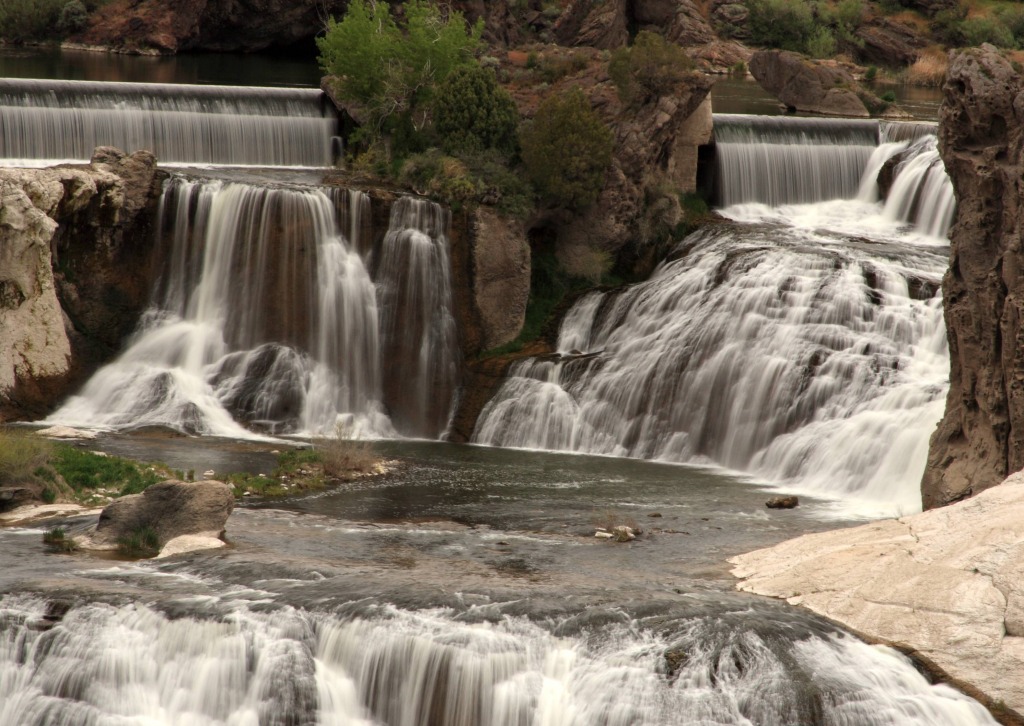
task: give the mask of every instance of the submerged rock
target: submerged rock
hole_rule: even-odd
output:
[[[230,486],[220,481],[186,482],[169,480],[151,486],[141,494],[124,496],[105,507],[101,514],[95,531],[82,540],[82,547],[88,549],[115,549],[119,540],[146,528],[153,529],[161,545],[184,535],[197,535],[207,538],[219,538],[223,533],[227,519],[234,507],[234,499]]]
[[[807,535],[731,559],[741,590],[785,599],[838,622],[870,638],[880,640],[922,657],[960,684],[966,684],[969,695],[987,697],[990,706],[999,701],[1019,713],[1024,711],[1024,473],[1017,473],[1000,485],[971,499],[947,507],[897,519],[870,523],[859,527]]]
[[[799,500],[797,496],[781,496],[779,497],[773,497],[766,502],[765,506],[770,509],[791,509],[799,506]]]

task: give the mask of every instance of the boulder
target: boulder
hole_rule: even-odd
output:
[[[780,496],[778,497],[774,497],[768,500],[765,506],[770,509],[792,509],[799,506],[799,500],[797,496]]]
[[[233,509],[234,499],[231,488],[227,484],[217,481],[188,482],[168,480],[151,486],[140,494],[121,497],[103,509],[95,530],[83,539],[82,546],[87,549],[115,549],[119,540],[143,528],[152,528],[156,533],[161,545],[184,535],[197,535],[203,537],[221,537],[228,517]]]
[[[1021,723],[1020,713],[1024,713],[1024,472],[977,496],[950,506],[894,520],[879,521],[856,527],[807,535],[731,559],[740,590],[785,599],[835,621],[872,640],[888,643],[922,658],[989,706],[1002,702],[1015,712],[1003,723]]]
[[[950,356],[950,383],[944,417],[931,438],[928,461],[922,483],[922,495],[925,508],[946,504],[996,486],[1008,473],[1024,469],[1024,252],[1020,246],[1024,227],[1024,79],[996,47],[985,45],[953,53],[940,109],[939,150],[956,192],[957,208],[951,235],[950,265],[941,285]]]
[[[665,35],[667,39],[684,46],[698,46],[715,40],[715,36],[710,25],[698,6],[693,0],[679,0],[674,3],[675,8],[674,12],[668,19],[668,23],[664,25],[660,21],[653,24],[658,28],[665,28]],[[644,22],[637,16],[638,22]]]
[[[851,117],[869,117],[870,113],[856,92],[857,84],[850,73],[836,64],[816,61],[794,52],[775,50],[762,50],[754,53],[749,60],[749,71],[765,90],[774,95],[789,109],[806,112]]]
[[[748,25],[749,9],[744,3],[731,0],[712,0],[710,16],[712,25],[720,37],[741,40],[747,40],[750,36],[750,30]]]
[[[856,30],[854,35],[861,42],[856,50],[856,56],[861,63],[893,67],[903,67],[913,64],[918,58],[922,48],[928,44],[928,40],[923,37],[910,25],[880,16],[861,26]]]
[[[629,37],[627,8],[627,0],[570,0],[554,25],[554,33],[559,43],[564,45],[587,46],[604,49],[612,49],[627,44]]]

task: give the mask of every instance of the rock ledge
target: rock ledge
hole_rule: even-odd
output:
[[[740,590],[780,598],[834,620],[872,639],[887,642],[936,666],[976,697],[1011,710],[1000,714],[1004,723],[1024,723],[1024,614],[1024,473],[1017,473],[998,486],[960,503],[895,520],[884,520],[848,529],[807,535],[731,559]]]

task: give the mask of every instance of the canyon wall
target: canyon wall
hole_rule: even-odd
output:
[[[1024,77],[992,45],[955,52],[945,86],[945,100],[940,112],[940,153],[956,190],[957,212],[951,235],[950,265],[943,281],[943,299],[951,359],[950,384],[944,417],[931,439],[928,465],[922,481],[922,496],[925,509],[944,505],[987,490],[1024,466],[1024,253],[1022,249],[1024,177]]]
[[[39,417],[102,362],[116,354],[124,337],[132,330],[147,301],[153,281],[149,259],[152,212],[160,187],[155,158],[146,151],[127,156],[114,150],[100,148],[89,166],[0,170],[0,341],[0,421]]]

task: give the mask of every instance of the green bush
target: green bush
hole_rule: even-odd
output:
[[[477,152],[493,148],[508,154],[515,153],[516,133],[519,117],[516,106],[508,92],[498,84],[494,72],[486,68],[471,65],[456,69],[439,84],[434,99],[434,128],[447,152]]]
[[[79,0],[71,0],[62,7],[56,26],[57,31],[62,35],[70,35],[78,32],[84,29],[88,21],[88,11],[85,5]]]
[[[611,160],[613,139],[610,131],[593,110],[587,98],[580,89],[576,88],[566,94],[549,97],[542,102],[532,122],[523,125],[519,135],[522,157],[529,178],[546,204],[569,209],[580,210],[594,203],[604,185],[605,174]]]
[[[1016,47],[1020,48],[1024,46],[1024,7],[1016,6],[1005,6],[996,10],[996,18],[1001,22],[1014,38]]]
[[[822,59],[831,57],[834,53],[836,48],[836,41],[832,31],[827,27],[823,26],[816,29],[808,39],[806,45],[806,50],[807,54],[814,58]]]
[[[659,96],[671,93],[684,80],[693,75],[694,63],[680,47],[649,31],[641,31],[636,37],[632,46],[620,48],[613,53],[609,63],[609,75],[616,86],[622,100],[628,102],[652,96]]]
[[[963,5],[958,7],[940,11],[932,18],[931,27],[933,37],[939,42],[948,46],[959,47],[965,45],[965,39],[962,29],[962,25],[966,18],[967,10]]]
[[[16,43],[49,39],[55,37],[53,32],[57,25],[64,0],[1,0],[0,5],[0,38]]]
[[[811,6],[803,0],[745,0],[749,12],[748,23],[751,33],[751,42],[756,45],[800,52],[805,52],[809,40],[817,27]]]
[[[392,16],[388,3],[366,0],[351,0],[342,21],[329,20],[326,34],[318,39],[319,61],[324,71],[339,78],[338,92],[342,99],[355,102],[364,108],[371,133],[416,133],[424,128],[427,118],[430,98],[436,86],[457,68],[475,63],[474,55],[481,46],[482,21],[469,30],[462,14],[454,11],[445,14],[439,6],[424,0],[410,0],[404,4],[405,27],[401,29]]]
[[[963,44],[967,46],[978,46],[986,42],[1001,48],[1016,48],[1016,40],[1011,30],[996,18],[988,17],[974,17],[965,19],[960,26],[960,33],[963,39]]]

